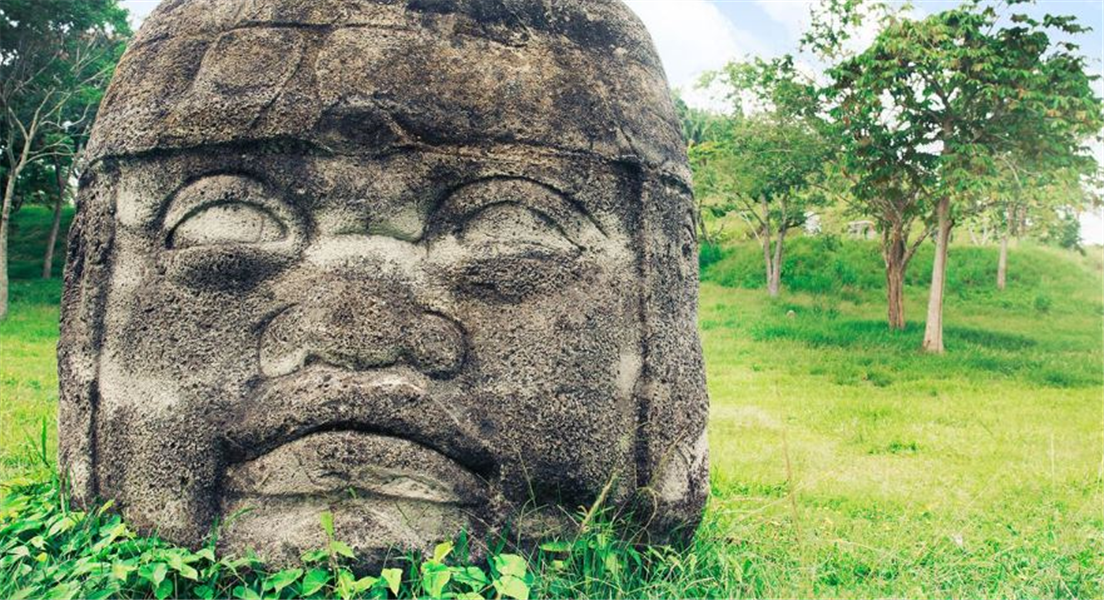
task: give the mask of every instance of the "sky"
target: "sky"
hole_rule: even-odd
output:
[[[708,94],[693,89],[702,72],[719,68],[729,61],[751,55],[775,56],[796,51],[799,39],[809,20],[810,9],[819,0],[625,0],[642,19],[654,38],[672,86],[681,89],[687,99],[695,104],[710,105]],[[1033,5],[1026,5],[1023,10],[1037,16],[1047,13],[1075,15],[1094,31],[1074,38],[1091,61],[1090,69],[1098,74],[1104,74],[1104,0],[1039,0]],[[1104,244],[1104,212],[1083,218],[1083,236],[1088,243]],[[958,0],[913,0],[914,12],[918,16],[938,12],[955,4]],[[122,5],[129,9],[138,24],[161,0],[122,0]],[[1104,98],[1104,79],[1096,82],[1100,96]],[[871,39],[875,32],[869,28],[859,36]],[[1104,165],[1104,155],[1098,160]]]

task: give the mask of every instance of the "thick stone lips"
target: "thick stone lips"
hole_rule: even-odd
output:
[[[230,466],[225,477],[227,492],[237,497],[299,499],[351,494],[355,496],[459,506],[477,507],[487,502],[487,483],[457,463],[431,449],[403,439],[348,430],[316,433],[286,444],[255,460]]]
[[[431,379],[409,367],[396,367],[360,372],[354,372],[320,366],[311,366],[291,375],[266,381],[234,410],[226,425],[227,463],[237,465],[252,462],[284,446],[313,435],[330,432],[357,432],[368,435],[407,441],[443,456],[486,482],[497,477],[497,464],[487,446],[470,431],[476,426],[430,394]]]

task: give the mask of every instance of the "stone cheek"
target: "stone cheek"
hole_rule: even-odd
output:
[[[126,60],[94,136],[95,160],[81,193],[78,227],[69,257],[61,346],[61,461],[78,478],[78,499],[114,498],[131,524],[183,544],[200,545],[213,524],[251,507],[220,539],[227,550],[255,549],[277,563],[293,563],[302,551],[322,543],[317,514],[330,509],[339,534],[372,563],[392,548],[425,549],[465,528],[478,540],[515,522],[523,540],[557,532],[577,507],[590,504],[613,481],[609,502],[638,505],[649,527],[662,537],[698,522],[707,487],[704,377],[695,325],[697,260],[684,154],[668,138],[674,118],[661,76],[635,53],[593,54],[595,38],[552,53],[547,32],[526,32],[527,44],[511,46],[520,30],[493,20],[493,37],[474,35],[468,12],[444,17],[369,1],[374,15],[398,18],[402,27],[328,27],[282,0],[249,3],[304,20],[241,26],[242,12],[219,8],[203,18],[185,8],[207,6],[206,0],[179,0],[151,18],[134,52],[165,69],[143,80]],[[603,18],[630,18],[601,2]],[[176,85],[172,70],[190,82],[185,90]],[[636,31],[626,20],[608,31]]]

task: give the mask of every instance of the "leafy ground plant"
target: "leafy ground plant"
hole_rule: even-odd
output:
[[[263,598],[452,598],[459,600],[478,600],[489,598],[528,600],[534,579],[525,558],[512,554],[497,554],[484,566],[458,565],[449,560],[456,546],[452,543],[439,544],[432,556],[419,561],[414,557],[406,558],[407,568],[385,568],[376,576],[356,577],[350,566],[357,557],[348,545],[334,538],[332,513],[322,513],[319,523],[329,538],[326,548],[304,554],[302,567],[268,572],[256,557],[218,557],[213,544],[194,552],[173,546],[159,539],[137,536],[112,510],[110,501],[89,512],[70,510],[55,479],[23,477],[5,483],[0,506],[0,597],[20,600],[29,598],[70,599],[141,598],[182,598],[259,600]]]
[[[105,599],[232,598],[242,600],[320,598],[359,599],[418,598],[469,600],[552,598],[674,597],[689,593],[695,597],[733,597],[746,595],[747,590],[735,585],[722,574],[724,553],[706,553],[714,559],[698,560],[695,548],[680,551],[664,546],[638,546],[626,541],[626,531],[608,511],[590,510],[573,539],[548,541],[528,555],[499,552],[478,563],[471,563],[465,537],[439,544],[430,556],[407,556],[372,576],[354,575],[356,556],[350,546],[335,538],[332,513],[321,513],[319,524],[329,540],[324,548],[304,553],[300,567],[270,571],[256,556],[234,557],[219,556],[213,544],[196,551],[175,547],[155,537],[140,537],[113,512],[111,502],[87,512],[70,509],[51,470],[42,469],[37,476],[18,477],[2,485],[0,500],[0,597],[13,599]]]

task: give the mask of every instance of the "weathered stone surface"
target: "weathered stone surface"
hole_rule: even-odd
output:
[[[338,535],[372,561],[392,547],[423,550],[465,528],[476,538],[509,528],[521,540],[557,531],[567,514],[592,503],[612,480],[611,503],[632,504],[649,529],[662,537],[696,525],[707,493],[706,394],[696,322],[697,254],[687,162],[662,69],[644,29],[627,8],[612,0],[167,0],[148,20],[117,71],[93,133],[67,265],[61,344],[60,459],[79,499],[113,498],[132,524],[182,544],[200,544],[216,524],[249,507],[219,539],[228,550],[254,548],[271,561],[288,562],[322,541],[317,514],[333,510]]]

